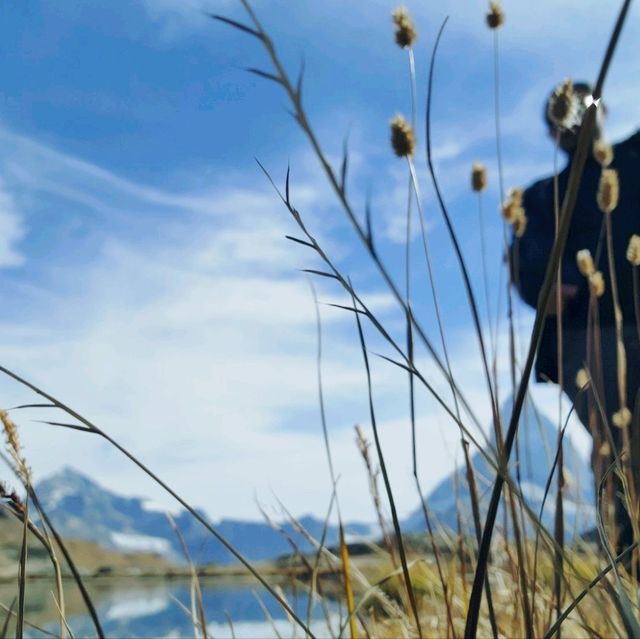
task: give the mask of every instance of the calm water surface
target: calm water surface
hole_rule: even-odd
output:
[[[87,581],[106,635],[113,638],[195,637],[190,617],[191,597],[190,581],[186,580],[169,580],[129,579],[125,581],[104,579]],[[209,634],[216,639],[229,638],[235,634],[236,639],[267,638],[280,636],[284,638],[299,637],[303,634],[293,626],[277,603],[260,587],[250,581],[208,578],[201,581],[202,592]],[[26,620],[50,631],[57,632],[56,614],[51,591],[51,584],[34,581],[28,584],[26,614]],[[67,620],[76,638],[96,636],[92,625],[82,608],[82,604],[71,582],[66,582],[65,595],[67,599]],[[333,633],[329,631],[322,606],[318,603],[314,605],[312,628],[318,637],[327,637],[337,632],[339,612],[336,605],[331,605],[330,612]],[[285,596],[296,612],[305,620],[309,600],[303,592],[285,588]],[[3,604],[10,605],[15,595],[13,585],[0,586],[0,597]],[[32,628],[26,628],[26,637],[46,637],[44,633]],[[11,625],[8,636],[12,636],[13,630]]]

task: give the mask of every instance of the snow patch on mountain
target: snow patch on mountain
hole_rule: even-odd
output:
[[[138,534],[112,532],[110,535],[112,541],[116,548],[125,552],[137,552],[163,555],[167,555],[171,553],[171,545],[168,540],[162,538]]]

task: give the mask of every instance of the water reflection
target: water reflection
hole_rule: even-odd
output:
[[[194,637],[194,630],[189,613],[191,606],[191,589],[189,580],[153,580],[143,579],[122,581],[103,579],[87,582],[107,637],[121,638]],[[202,580],[201,584],[209,634],[217,639],[234,636],[239,639],[301,636],[280,607],[265,591],[251,581],[209,578]],[[35,582],[28,583],[26,617],[31,622],[51,632],[57,633],[56,613],[49,583]],[[95,636],[95,631],[72,584],[68,582],[64,592],[67,599],[67,620],[76,638]],[[297,613],[304,619],[307,614],[308,598],[304,592],[283,587],[287,599]],[[312,614],[314,632],[319,636],[330,636],[322,606],[316,602]],[[15,594],[11,585],[0,587],[1,602],[10,605]],[[333,631],[337,631],[338,608],[333,604],[329,610]],[[26,637],[42,637],[47,635],[33,628],[27,628]]]

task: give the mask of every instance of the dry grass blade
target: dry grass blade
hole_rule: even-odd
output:
[[[68,623],[63,610],[61,606],[59,605],[58,601],[52,591],[51,594],[55,606],[62,621],[64,627],[70,638],[71,639],[75,639],[75,636],[71,628]]]
[[[227,623],[229,627],[231,639],[236,639],[236,637],[234,625],[231,617],[227,611],[224,611],[224,615],[226,619]]]
[[[337,479],[334,468],[327,425],[324,397],[322,370],[323,343],[322,334],[322,323],[317,293],[310,277],[309,282],[314,304],[316,323],[316,339],[317,343],[316,362],[317,388],[323,438],[328,467],[333,488],[331,501],[324,524],[320,545],[312,572],[312,585],[307,613],[307,624],[310,625],[311,615],[317,579],[317,573],[321,556],[321,550],[324,545],[328,528],[329,519],[334,501],[335,501],[340,533],[340,551],[345,592],[350,618],[352,639],[357,639],[357,629],[356,620],[353,614],[353,591],[350,572],[348,551],[344,542],[344,531],[337,490]],[[286,201],[290,202],[289,184],[290,172],[288,167],[286,179]],[[345,160],[343,176],[346,179],[346,141],[345,144]],[[331,277],[338,278],[333,274],[325,274]],[[305,270],[309,273],[314,271]]]
[[[343,527],[340,524],[339,531],[340,555],[342,562],[342,566],[345,595],[348,617],[351,639],[358,639],[358,635],[357,620],[355,614],[355,607],[353,589],[350,570],[350,561],[348,549],[345,540]]]
[[[261,33],[239,22],[223,16],[215,14],[206,14],[211,18],[226,24],[241,31],[249,34],[261,40],[263,39]]]
[[[348,136],[344,139],[343,148],[343,157],[340,172],[340,188],[343,194],[346,196],[346,187],[348,167]]]
[[[440,208],[455,252],[462,276],[481,354],[483,369],[491,404],[495,436],[499,450],[502,442],[502,432],[496,394],[492,380],[477,304],[464,258],[437,180],[432,156],[431,111],[433,92],[433,83],[436,57],[441,38],[448,20],[445,18],[436,37],[431,57],[428,80],[426,118],[426,150],[429,172]],[[468,461],[468,455],[464,454],[467,465],[467,475],[474,516],[474,524],[479,544],[480,538],[479,510],[477,506],[477,494],[474,490],[473,470]],[[487,595],[489,615],[493,636],[498,637],[497,624],[491,598],[491,590],[489,582],[485,578],[485,590]],[[532,622],[527,599],[523,592],[523,607],[527,636],[532,637]],[[514,513],[513,523],[516,534],[516,543],[519,556],[523,555],[522,543]],[[526,582],[525,568],[523,563],[521,569],[522,580]],[[449,367],[449,378],[453,378]],[[445,352],[445,360],[449,363]],[[512,357],[512,370],[514,365]]]
[[[431,111],[433,92],[433,83],[436,57],[441,37],[448,21],[446,17],[440,28],[432,51],[428,81],[426,117],[426,149],[429,172],[440,208],[458,261],[463,280],[480,350],[484,373],[491,404],[495,436],[499,451],[502,443],[502,432],[496,394],[492,380],[477,304],[464,258],[437,180],[432,156]],[[520,561],[520,573],[523,586],[522,601],[527,637],[533,637],[533,624],[526,594],[526,575],[524,562]],[[478,500],[474,491],[473,470],[468,464],[467,474],[474,515],[474,523],[478,537],[481,530],[478,519],[479,510],[473,502]],[[497,637],[498,632],[488,579],[485,578],[484,586],[488,601],[488,610],[493,636]],[[510,502],[518,556],[522,559],[524,552],[514,503],[512,499]],[[511,322],[512,371],[516,369],[513,354],[513,331]]]
[[[170,593],[170,597],[176,604],[185,614],[191,621],[194,629],[194,635],[195,639],[198,639],[199,636],[197,630],[201,628],[200,623],[196,615],[193,614],[193,609],[190,608],[181,601],[174,595]]]
[[[89,614],[99,639],[104,639],[104,634],[93,603],[80,574],[64,542],[53,525],[45,510],[43,509],[36,492],[30,485],[25,485],[29,498],[33,504],[46,528],[50,531],[58,547],[63,555]],[[56,578],[60,580],[60,568],[48,535],[43,535],[37,527],[31,523],[27,517],[30,532],[32,532],[48,552],[56,574]],[[6,456],[0,453],[0,457],[20,480],[19,475]],[[22,522],[22,514],[9,510],[15,516],[19,516]]]
[[[37,506],[38,511],[44,522],[53,535],[57,545],[60,549],[71,572],[74,580],[80,592],[99,639],[104,639],[104,633],[94,605],[90,596],[85,586],[79,571],[64,542],[57,531],[53,526],[46,512],[41,508],[35,492],[31,491],[31,499]]]
[[[278,630],[274,620],[272,616],[267,608],[261,598],[256,591],[251,591],[257,601],[260,607],[265,618],[269,624],[274,634],[277,639],[282,639],[282,636]]]
[[[388,499],[402,568],[404,581],[419,636],[422,638],[422,632],[416,599],[408,569],[407,560],[394,498],[379,437],[373,401],[373,396],[371,374],[365,339],[359,314],[355,313],[360,344],[365,366],[370,416],[376,449]],[[356,309],[356,299],[352,297],[353,308]]]
[[[561,447],[570,418],[575,409],[575,403],[574,401],[567,415],[563,426],[559,434],[558,446],[547,477],[539,511],[539,519],[542,520],[543,513],[550,490],[554,474],[555,474],[561,452]],[[536,591],[537,569],[537,563],[539,540],[539,532],[536,531],[534,550],[534,569],[532,591],[532,601],[531,605],[534,609],[534,604]],[[584,387],[579,393],[579,395],[585,391]],[[560,548],[559,544],[556,553]],[[561,613],[558,610],[558,615]]]
[[[371,253],[375,255],[376,253],[374,242],[372,222],[372,212],[370,196],[368,194],[365,204],[365,216],[366,242],[367,246]]]
[[[25,619],[24,625],[34,630],[47,637],[54,637],[59,639],[60,636]],[[16,617],[17,615],[14,609],[18,598],[14,598],[13,602],[11,607],[7,607],[4,603],[0,603],[0,609],[4,611],[11,617]]]
[[[28,528],[28,501],[25,501],[25,510],[23,519],[22,536],[19,564],[18,585],[19,585],[18,604],[16,632],[16,639],[22,639],[24,630],[25,595],[26,583],[26,565],[28,550],[27,534]]]
[[[461,272],[479,346],[482,360],[484,373],[491,402],[493,419],[497,442],[501,443],[500,418],[488,360],[476,301],[468,271],[461,249],[439,186],[433,162],[432,151],[431,120],[431,110],[433,91],[433,84],[436,56],[441,38],[449,18],[445,18],[438,33],[432,52],[429,72],[427,94],[426,121],[426,149],[429,172],[436,196]]]
[[[65,601],[62,571],[51,539],[46,524],[42,531],[31,521],[25,507],[11,499],[8,505],[2,505],[8,512],[24,525],[25,521],[30,531],[41,544],[46,551],[54,571],[57,594],[58,598],[57,602],[60,612],[59,616],[60,636],[64,636],[65,628]],[[0,458],[23,485],[28,496],[36,510],[41,522],[45,522],[46,518],[34,489],[28,479],[30,475],[26,475],[20,471],[4,453],[0,453]]]
[[[197,628],[200,626],[204,639],[208,638],[205,612],[199,578],[198,574],[184,539],[172,515],[168,511],[165,515],[180,544],[184,556],[188,564],[191,577],[191,593],[192,613],[191,617],[193,622],[196,639],[198,639]]]
[[[322,553],[325,546],[329,526],[329,522],[336,496],[336,491],[334,486],[329,506],[323,522],[323,528],[315,558],[311,571],[306,620],[307,625],[311,626],[313,610],[316,599],[316,593],[322,597],[318,576]],[[322,605],[325,613],[325,617],[329,633],[333,638],[333,632],[331,627],[330,618],[326,606]],[[324,605],[324,599],[321,600]]]
[[[80,425],[67,423],[50,421],[44,420],[33,420],[37,423],[40,423],[52,426],[60,427],[79,431],[92,433],[93,431],[90,429]]]
[[[4,639],[6,638],[9,625],[11,618],[14,613],[13,612],[15,606],[17,602],[17,597],[14,597],[10,606],[6,613],[6,616],[1,630],[0,631],[0,639]]]
[[[640,341],[640,289],[638,273],[638,266],[632,265],[633,290],[634,304],[634,310],[636,329],[638,334],[638,338]]]
[[[305,246],[313,249],[314,248],[313,244],[310,243],[306,241],[289,235],[285,235],[285,238],[294,242]]]
[[[602,515],[602,508],[603,494],[606,484],[608,476],[613,472],[624,473],[623,461],[617,456],[607,469],[600,480],[598,487],[596,515],[596,522],[602,545],[609,560],[610,565],[614,573],[616,584],[615,590],[606,581],[605,583],[619,612],[629,637],[640,637],[640,628],[632,610],[632,606],[624,587],[622,580],[617,567],[617,563],[611,552]]]
[[[311,274],[332,279],[337,279],[335,275],[331,273],[317,270],[313,269],[308,269],[304,268],[306,269],[300,269],[302,273],[303,272],[307,274]]]
[[[539,297],[529,350],[518,389],[505,442],[502,465],[506,468],[517,430],[519,420],[533,366],[533,362],[540,342],[545,314],[552,288],[565,246],[585,164],[590,151],[597,111],[605,78],[630,5],[630,0],[625,0],[612,34],[594,92],[594,102],[585,112],[571,169],[566,193],[563,201],[558,234],[554,244]],[[469,610],[465,630],[465,639],[475,639],[478,624],[483,583],[486,575],[490,545],[504,480],[500,474],[496,479],[487,514],[469,605]]]
[[[636,541],[627,548],[619,555],[614,560],[614,562],[608,565],[593,578],[589,583],[573,600],[562,613],[555,622],[544,635],[543,639],[551,639],[557,632],[561,625],[586,596],[613,570],[615,565],[621,563],[631,555],[640,543]]]
[[[24,409],[41,408],[56,408],[56,405],[51,403],[34,403],[32,404],[24,404],[15,406],[8,409],[7,408],[7,412],[14,410]]]

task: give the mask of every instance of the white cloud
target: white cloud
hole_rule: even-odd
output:
[[[26,308],[13,308],[0,327],[1,364],[13,368],[86,415],[138,455],[190,501],[207,509],[214,518],[225,516],[258,517],[253,495],[270,502],[272,489],[294,513],[323,513],[330,491],[317,404],[315,316],[307,284],[294,268],[308,257],[284,241],[286,219],[272,212],[269,195],[231,188],[211,194],[213,203],[234,214],[221,216],[210,203],[203,204],[204,215],[187,216],[182,224],[158,218],[152,243],[108,236],[93,260],[74,269],[58,266],[55,290],[30,289]],[[323,306],[324,342],[323,377],[332,446],[345,516],[361,519],[372,519],[365,473],[354,442],[353,425],[360,422],[371,438],[362,360],[350,314]],[[69,462],[118,492],[144,494],[167,504],[167,498],[118,453],[93,437],[33,423],[45,415],[35,411],[16,415],[37,478]],[[410,461],[406,373],[372,356],[375,398],[384,448],[401,512],[408,513],[416,504]],[[100,201],[109,194],[125,208],[150,200],[188,206],[201,196],[154,192],[35,145],[33,154],[21,156],[37,185],[41,156],[48,158],[47,169],[64,189],[70,180],[82,185],[78,170],[87,176],[86,185]],[[428,489],[449,471],[457,454],[459,432],[423,389],[418,392],[419,457],[424,486]],[[471,335],[457,330],[449,333],[453,371],[483,424],[490,415],[478,362],[468,355],[477,351]],[[370,290],[366,299],[394,330],[403,324],[388,293]],[[28,393],[4,379],[1,383],[5,406],[28,401]],[[424,359],[422,369],[448,402],[449,390],[433,364]],[[346,301],[335,288],[320,288],[321,301]],[[309,186],[299,189],[311,203],[317,199]],[[371,350],[381,350],[380,341],[369,335]]]
[[[13,308],[0,327],[0,360],[70,403],[124,443],[196,505],[204,506],[213,516],[257,516],[252,495],[268,500],[271,488],[296,515],[310,509],[322,514],[330,492],[321,437],[316,395],[314,312],[306,283],[294,268],[309,265],[309,254],[282,239],[291,230],[281,206],[268,187],[245,189],[221,178],[213,188],[189,185],[181,192],[143,186],[4,129],[0,129],[0,142],[12,151],[0,159],[7,184],[30,195],[54,196],[94,214],[97,223],[119,223],[118,234],[108,231],[90,263],[51,266],[56,288],[47,291],[28,286],[26,307]],[[366,480],[353,439],[353,423],[368,424],[364,373],[350,315],[322,308],[325,325],[324,381],[332,440],[344,512],[350,518],[370,518]],[[34,413],[18,416],[36,476],[70,462],[115,490],[166,499],[115,451],[91,437],[30,423]],[[408,513],[417,504],[411,477],[405,373],[375,359],[375,396],[380,415],[380,428],[401,512]],[[427,490],[451,468],[458,446],[458,431],[421,390],[419,417],[420,462]],[[466,118],[461,125],[438,129],[437,162],[448,169],[442,183],[447,197],[456,189],[468,188],[467,152],[494,134],[484,119],[471,126]],[[458,329],[449,335],[453,370],[484,425],[490,414],[472,336]],[[526,136],[534,129],[521,125],[539,116],[538,95],[548,88],[544,77],[527,94],[511,100],[503,122],[505,134]],[[315,223],[327,205],[326,194],[308,174],[309,160],[305,155],[301,180],[296,180],[296,201]],[[527,47],[535,37],[545,4],[525,7],[506,7],[516,35],[528,30]],[[153,16],[166,25],[187,4],[167,1],[146,3]],[[402,320],[391,314],[390,296],[373,289],[368,298],[401,332]],[[402,210],[407,179],[393,176],[397,185],[382,210]],[[1,385],[7,405],[27,400],[26,394],[4,380]],[[583,36],[578,28],[556,21],[552,28],[575,43]],[[388,235],[403,239],[403,216],[389,215]],[[450,26],[463,32],[480,28],[460,11]],[[432,364],[424,363],[425,372],[447,398],[449,391]],[[130,227],[143,213],[149,232],[135,236]],[[322,300],[333,299],[337,292],[329,287],[321,289]],[[388,29],[387,2],[377,2]],[[579,21],[603,18],[580,10]],[[485,3],[477,3],[476,22],[485,10]],[[427,7],[428,17],[445,9]],[[514,44],[506,34],[504,51]],[[629,93],[618,108],[632,100]]]
[[[23,219],[10,192],[5,187],[2,181],[0,181],[0,267],[8,267],[17,266],[23,263],[24,258],[17,246],[24,237],[25,232]]]
[[[56,273],[53,290],[27,286],[25,307],[13,306],[3,321],[0,348],[3,362],[83,412],[136,452],[194,501],[216,515],[256,515],[251,494],[275,472],[274,485],[287,473],[288,458],[296,459],[295,447],[318,449],[319,438],[315,370],[315,315],[307,283],[295,267],[311,262],[311,256],[283,238],[290,229],[275,196],[266,191],[242,191],[233,187],[212,191],[207,198],[189,193],[180,195],[141,186],[4,130],[3,137],[11,141],[23,173],[10,175],[24,192],[55,189],[58,196],[94,210],[96,226],[112,214],[98,204],[116,202],[122,219],[143,206],[155,231],[149,239],[106,233],[97,253],[89,262],[49,265]],[[38,411],[18,415],[31,464],[38,477],[65,463],[72,463],[118,491],[160,494],[149,484],[139,483],[139,472],[93,438],[32,423],[44,417]],[[343,333],[354,328],[350,314],[322,307],[326,334],[325,389],[333,404],[348,407],[360,403],[364,386],[358,349]],[[26,392],[5,380],[2,384],[5,406],[21,402]],[[365,298],[380,314],[388,312],[390,296],[372,290]],[[297,186],[296,197],[307,204],[319,201],[311,184]],[[321,301],[349,301],[320,283]],[[224,478],[222,492],[201,481],[210,474]],[[154,207],[196,213],[182,217],[153,213]],[[36,264],[44,258],[34,251],[30,259]],[[290,505],[300,510],[301,493]]]

